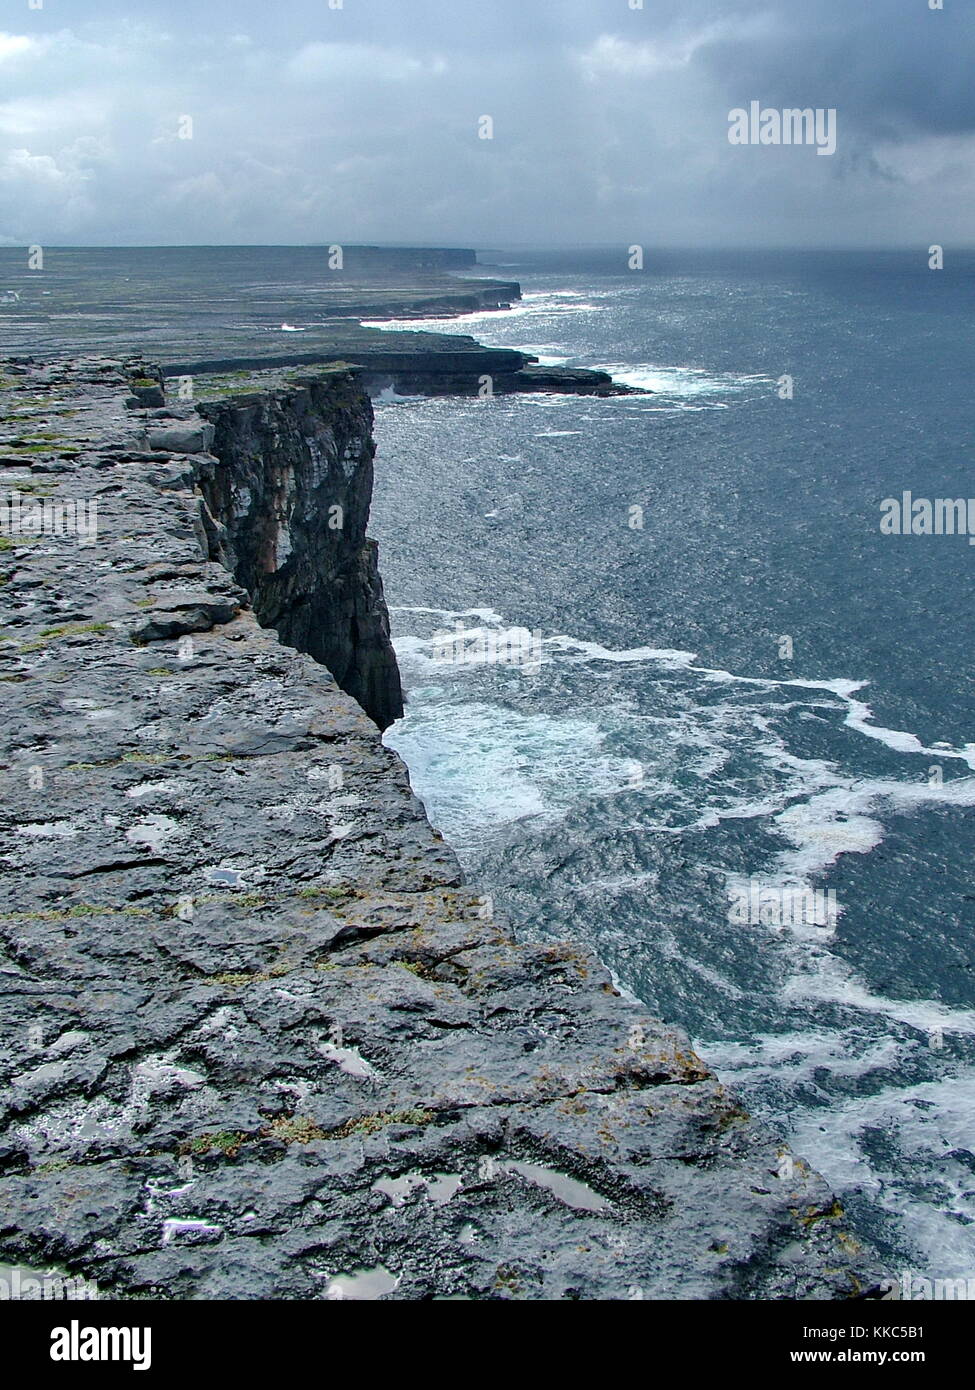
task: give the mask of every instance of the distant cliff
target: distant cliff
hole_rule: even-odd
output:
[[[523,297],[519,282],[470,273],[477,265],[473,249],[343,246],[340,268],[326,246],[274,248],[52,248],[45,275],[31,273],[0,246],[0,264],[18,296],[4,311],[5,350],[47,360],[95,350],[118,358],[149,352],[171,378],[343,362],[363,367],[362,380],[372,396],[391,388],[399,394],[469,395],[539,392],[609,396],[631,392],[603,371],[539,366],[534,355],[514,349],[489,347],[464,334],[416,331],[415,323],[506,309]],[[405,323],[404,329],[366,327],[358,320]],[[239,306],[228,322],[227,303]]]

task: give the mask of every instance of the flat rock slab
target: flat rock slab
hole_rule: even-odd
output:
[[[148,430],[149,447],[153,450],[165,450],[179,454],[195,454],[207,452],[213,442],[214,430],[212,425],[198,421],[197,423],[184,425],[172,424]]]

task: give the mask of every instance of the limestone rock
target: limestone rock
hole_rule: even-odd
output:
[[[209,424],[198,420],[194,424],[171,424],[163,428],[151,429],[148,434],[149,447],[154,450],[164,450],[178,454],[199,454],[208,452],[213,442],[214,428]]]

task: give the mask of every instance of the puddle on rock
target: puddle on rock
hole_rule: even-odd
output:
[[[377,1077],[376,1071],[361,1055],[356,1049],[348,1047],[342,1047],[332,1043],[322,1043],[319,1049],[323,1056],[337,1062],[341,1070],[352,1076],[364,1079],[373,1079]]]
[[[163,1247],[175,1241],[185,1240],[189,1244],[211,1243],[222,1238],[223,1233],[222,1228],[199,1219],[189,1218],[185,1219],[164,1219],[162,1241]]]
[[[368,1301],[378,1299],[398,1288],[401,1276],[395,1276],[383,1266],[378,1266],[371,1269],[359,1269],[348,1274],[338,1275],[329,1280],[325,1293],[326,1298],[332,1300]]]
[[[242,871],[223,868],[210,868],[206,870],[207,881],[212,884],[234,887],[240,887],[243,883],[243,876]]]
[[[603,1213],[611,1210],[611,1204],[586,1184],[542,1165],[512,1160],[497,1165],[506,1172],[513,1172],[550,1191],[562,1202],[577,1210]]]

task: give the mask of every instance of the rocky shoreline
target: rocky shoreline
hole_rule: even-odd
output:
[[[508,309],[523,297],[519,282],[476,276],[476,253],[464,249],[346,247],[342,271],[329,271],[327,248],[277,248],[280,280],[265,283],[267,260],[251,261],[252,248],[223,248],[217,277],[197,264],[177,293],[165,291],[170,259],[192,257],[192,248],[145,248],[145,266],[116,262],[117,253],[54,248],[42,273],[33,273],[1,247],[0,262],[13,297],[0,311],[6,352],[51,361],[69,354],[106,354],[118,360],[137,350],[161,365],[166,378],[269,371],[342,361],[361,368],[360,380],[372,397],[390,389],[399,395],[477,395],[534,392],[603,396],[642,394],[602,371],[539,365],[535,355],[515,349],[486,347],[470,336],[415,329],[413,321]],[[362,320],[405,321],[404,328],[365,327]]]
[[[518,945],[431,827],[377,726],[398,713],[399,686],[373,544],[366,537],[372,471],[372,411],[361,373],[344,368],[208,380],[192,405],[161,396],[162,371],[139,362],[91,358],[1,364],[3,496],[19,498],[0,538],[0,573],[6,613],[0,659],[5,724],[0,999],[6,1039],[0,1167],[0,1259],[84,1274],[107,1298],[842,1299],[867,1293],[879,1276],[822,1179],[754,1126],[677,1031],[620,994],[596,958],[571,946]]]
[[[472,339],[451,338],[450,342],[462,344],[459,350],[380,351],[340,343],[342,364],[354,372],[366,393],[373,399],[390,390],[400,396],[485,396],[532,393],[581,395],[607,397],[645,393],[614,381],[609,373],[597,370],[533,365],[536,360],[516,350],[484,348]],[[257,357],[227,358],[168,363],[164,367],[166,385],[176,394],[181,379],[192,379],[194,392],[199,378],[223,391],[234,390],[234,379],[261,380],[265,374],[288,369],[329,365],[329,358],[315,353]]]

